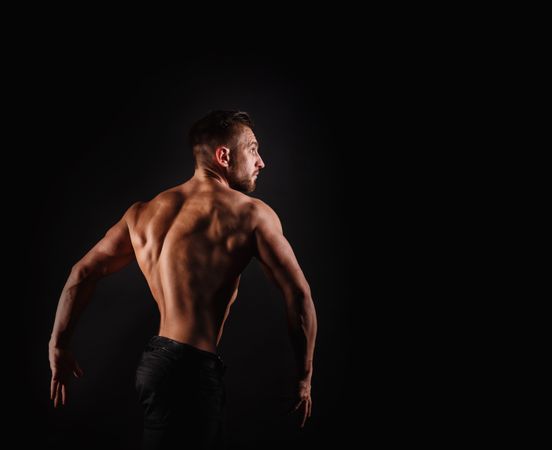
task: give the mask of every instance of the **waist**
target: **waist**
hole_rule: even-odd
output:
[[[151,338],[147,346],[150,349],[163,349],[171,353],[178,358],[192,358],[204,365],[216,369],[223,369],[224,365],[221,357],[214,353],[200,349],[189,344],[181,342],[162,336],[155,335]]]

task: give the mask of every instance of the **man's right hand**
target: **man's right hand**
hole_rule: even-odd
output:
[[[84,373],[70,351],[66,349],[50,345],[49,348],[49,358],[52,375],[50,389],[50,397],[54,403],[54,407],[66,404],[66,389],[72,375],[79,379]]]
[[[307,419],[307,418],[311,416],[312,408],[311,390],[311,386],[310,382],[306,381],[300,381],[298,387],[298,400],[292,412],[299,410],[302,418],[301,423],[301,428],[303,428]]]

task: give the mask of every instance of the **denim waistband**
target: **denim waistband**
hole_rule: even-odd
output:
[[[215,367],[223,367],[224,365],[221,357],[214,353],[197,348],[189,344],[180,342],[163,336],[156,335],[151,338],[148,344],[150,347],[159,348],[163,348],[179,356],[188,356],[196,358],[208,363],[209,361]]]

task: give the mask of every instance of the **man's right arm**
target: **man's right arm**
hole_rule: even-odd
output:
[[[106,234],[73,268],[62,291],[58,304],[52,332],[49,344],[49,356],[52,373],[51,384],[51,398],[54,402],[55,407],[66,402],[66,388],[71,375],[80,376],[82,371],[68,349],[70,340],[77,321],[82,312],[91,299],[97,283],[100,279],[120,270],[134,260],[135,256],[128,229],[127,216],[132,209],[129,209],[123,218],[108,230]]]
[[[281,223],[275,212],[262,201],[257,199],[255,231],[257,257],[270,278],[274,281],[281,290],[284,296],[291,341],[296,356],[299,380],[299,400],[295,409],[302,408],[303,417],[302,426],[311,412],[312,404],[310,393],[313,364],[313,359],[317,329],[317,322],[315,309],[309,285],[298,263],[291,246],[283,234]]]

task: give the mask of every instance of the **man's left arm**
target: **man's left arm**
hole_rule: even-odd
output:
[[[127,217],[131,207],[119,222],[109,229],[106,234],[84,257],[74,265],[63,289],[58,304],[49,345],[49,357],[52,374],[51,385],[51,398],[54,402],[55,407],[60,404],[65,404],[66,396],[66,386],[72,375],[80,377],[83,373],[68,348],[76,323],[80,315],[92,297],[96,284],[101,278],[120,270],[136,258],[131,241],[127,221]]]

